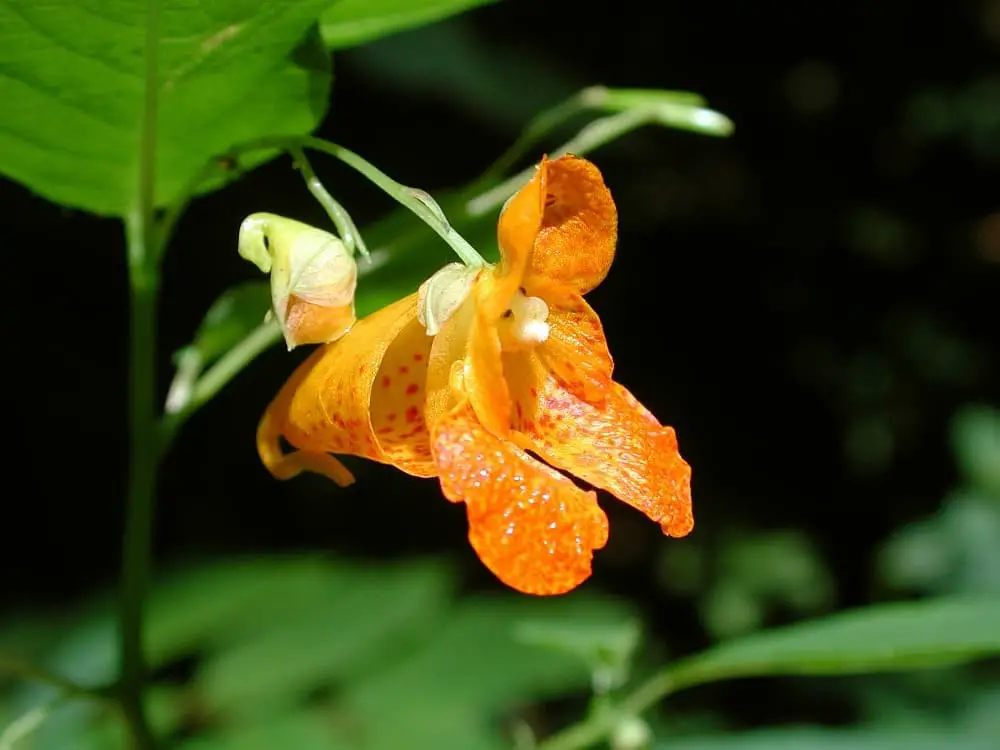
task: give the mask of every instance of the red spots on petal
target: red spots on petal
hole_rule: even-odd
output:
[[[413,360],[416,362],[420,362],[424,359],[423,354],[419,353],[415,353],[413,356]]]
[[[386,420],[389,422],[394,422],[397,418],[397,414],[395,413],[390,413],[386,415]]]
[[[398,369],[399,374],[407,374],[409,371],[409,367],[405,365],[401,365]]]
[[[410,406],[405,413],[405,418],[408,423],[413,423],[420,419],[420,412],[419,408],[415,406]]]
[[[382,381],[381,383],[383,388],[389,388],[391,384],[391,378],[387,376],[383,376]]]
[[[406,387],[406,391],[405,391],[407,395],[415,395],[420,389],[419,384],[413,383]]]
[[[538,394],[537,389],[533,386],[529,388],[529,392],[532,398],[537,398]]]

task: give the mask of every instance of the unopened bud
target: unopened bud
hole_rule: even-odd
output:
[[[272,313],[280,326],[289,350],[299,345],[326,343],[342,337],[355,322],[354,297],[357,280],[357,269],[354,259],[342,241],[333,234],[294,220],[267,213],[256,213],[247,217],[241,224],[239,236],[239,255],[270,275]]]

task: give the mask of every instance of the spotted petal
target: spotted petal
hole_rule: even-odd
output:
[[[267,410],[258,430],[258,449],[266,466],[281,479],[304,470],[316,470],[313,464],[318,462],[321,472],[341,483],[351,475],[342,467],[339,477],[321,468],[329,466],[330,453],[355,455],[391,464],[413,475],[428,477],[435,474],[424,416],[424,401],[427,361],[432,341],[416,318],[416,295],[409,296],[360,321],[347,336],[316,351],[294,374]],[[278,446],[282,437],[299,451],[285,456]]]
[[[597,504],[594,493],[581,490],[567,478],[536,460],[512,444],[499,440],[481,426],[467,402],[462,402],[433,427],[432,443],[443,492],[450,501],[466,503],[469,523],[469,540],[483,563],[504,583],[524,593],[539,595],[554,595],[570,591],[590,576],[592,553],[606,544],[608,533],[606,516]]]

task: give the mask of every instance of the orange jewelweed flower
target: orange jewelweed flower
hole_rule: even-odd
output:
[[[557,468],[609,492],[660,524],[665,534],[681,538],[693,529],[690,486],[691,469],[679,454],[674,430],[662,424],[612,377],[612,360],[599,318],[582,297],[606,278],[615,253],[618,211],[596,166],[583,158],[566,156],[541,162],[532,178],[503,208],[498,227],[501,263],[481,268],[446,267],[415,293],[361,320],[343,339],[319,348],[291,377],[262,417],[257,436],[259,455],[272,474],[285,480],[305,470],[322,473],[343,486],[354,478],[332,454],[351,454],[383,462],[420,477],[438,477],[446,499],[466,504],[471,544],[484,564],[506,584],[528,594],[549,595],[570,591],[590,576],[592,553],[606,544],[609,526],[593,492],[579,488]],[[279,444],[282,438],[298,450],[285,454]]]

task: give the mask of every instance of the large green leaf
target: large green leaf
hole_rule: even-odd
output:
[[[0,0],[0,101],[4,102],[0,123],[0,170],[48,199],[101,214],[123,215],[134,201],[146,70],[144,54],[148,0]],[[184,0],[160,0],[157,26],[158,94],[156,201],[160,206],[177,197],[208,160],[238,142],[267,135],[307,134],[325,114],[332,77],[329,59],[318,33],[316,21],[331,0],[286,0],[279,3],[250,0],[215,0],[201,4]],[[259,162],[270,155],[257,152],[254,161]]]
[[[943,666],[1000,654],[1000,600],[994,597],[961,599],[939,599],[879,605],[759,633],[725,642],[703,653],[678,662],[663,673],[664,684],[673,690],[692,685],[745,676],[856,674]]]
[[[494,3],[499,0],[338,0],[323,15],[321,22],[322,37],[330,49],[342,49],[365,43],[396,32],[434,22],[479,6]]]

